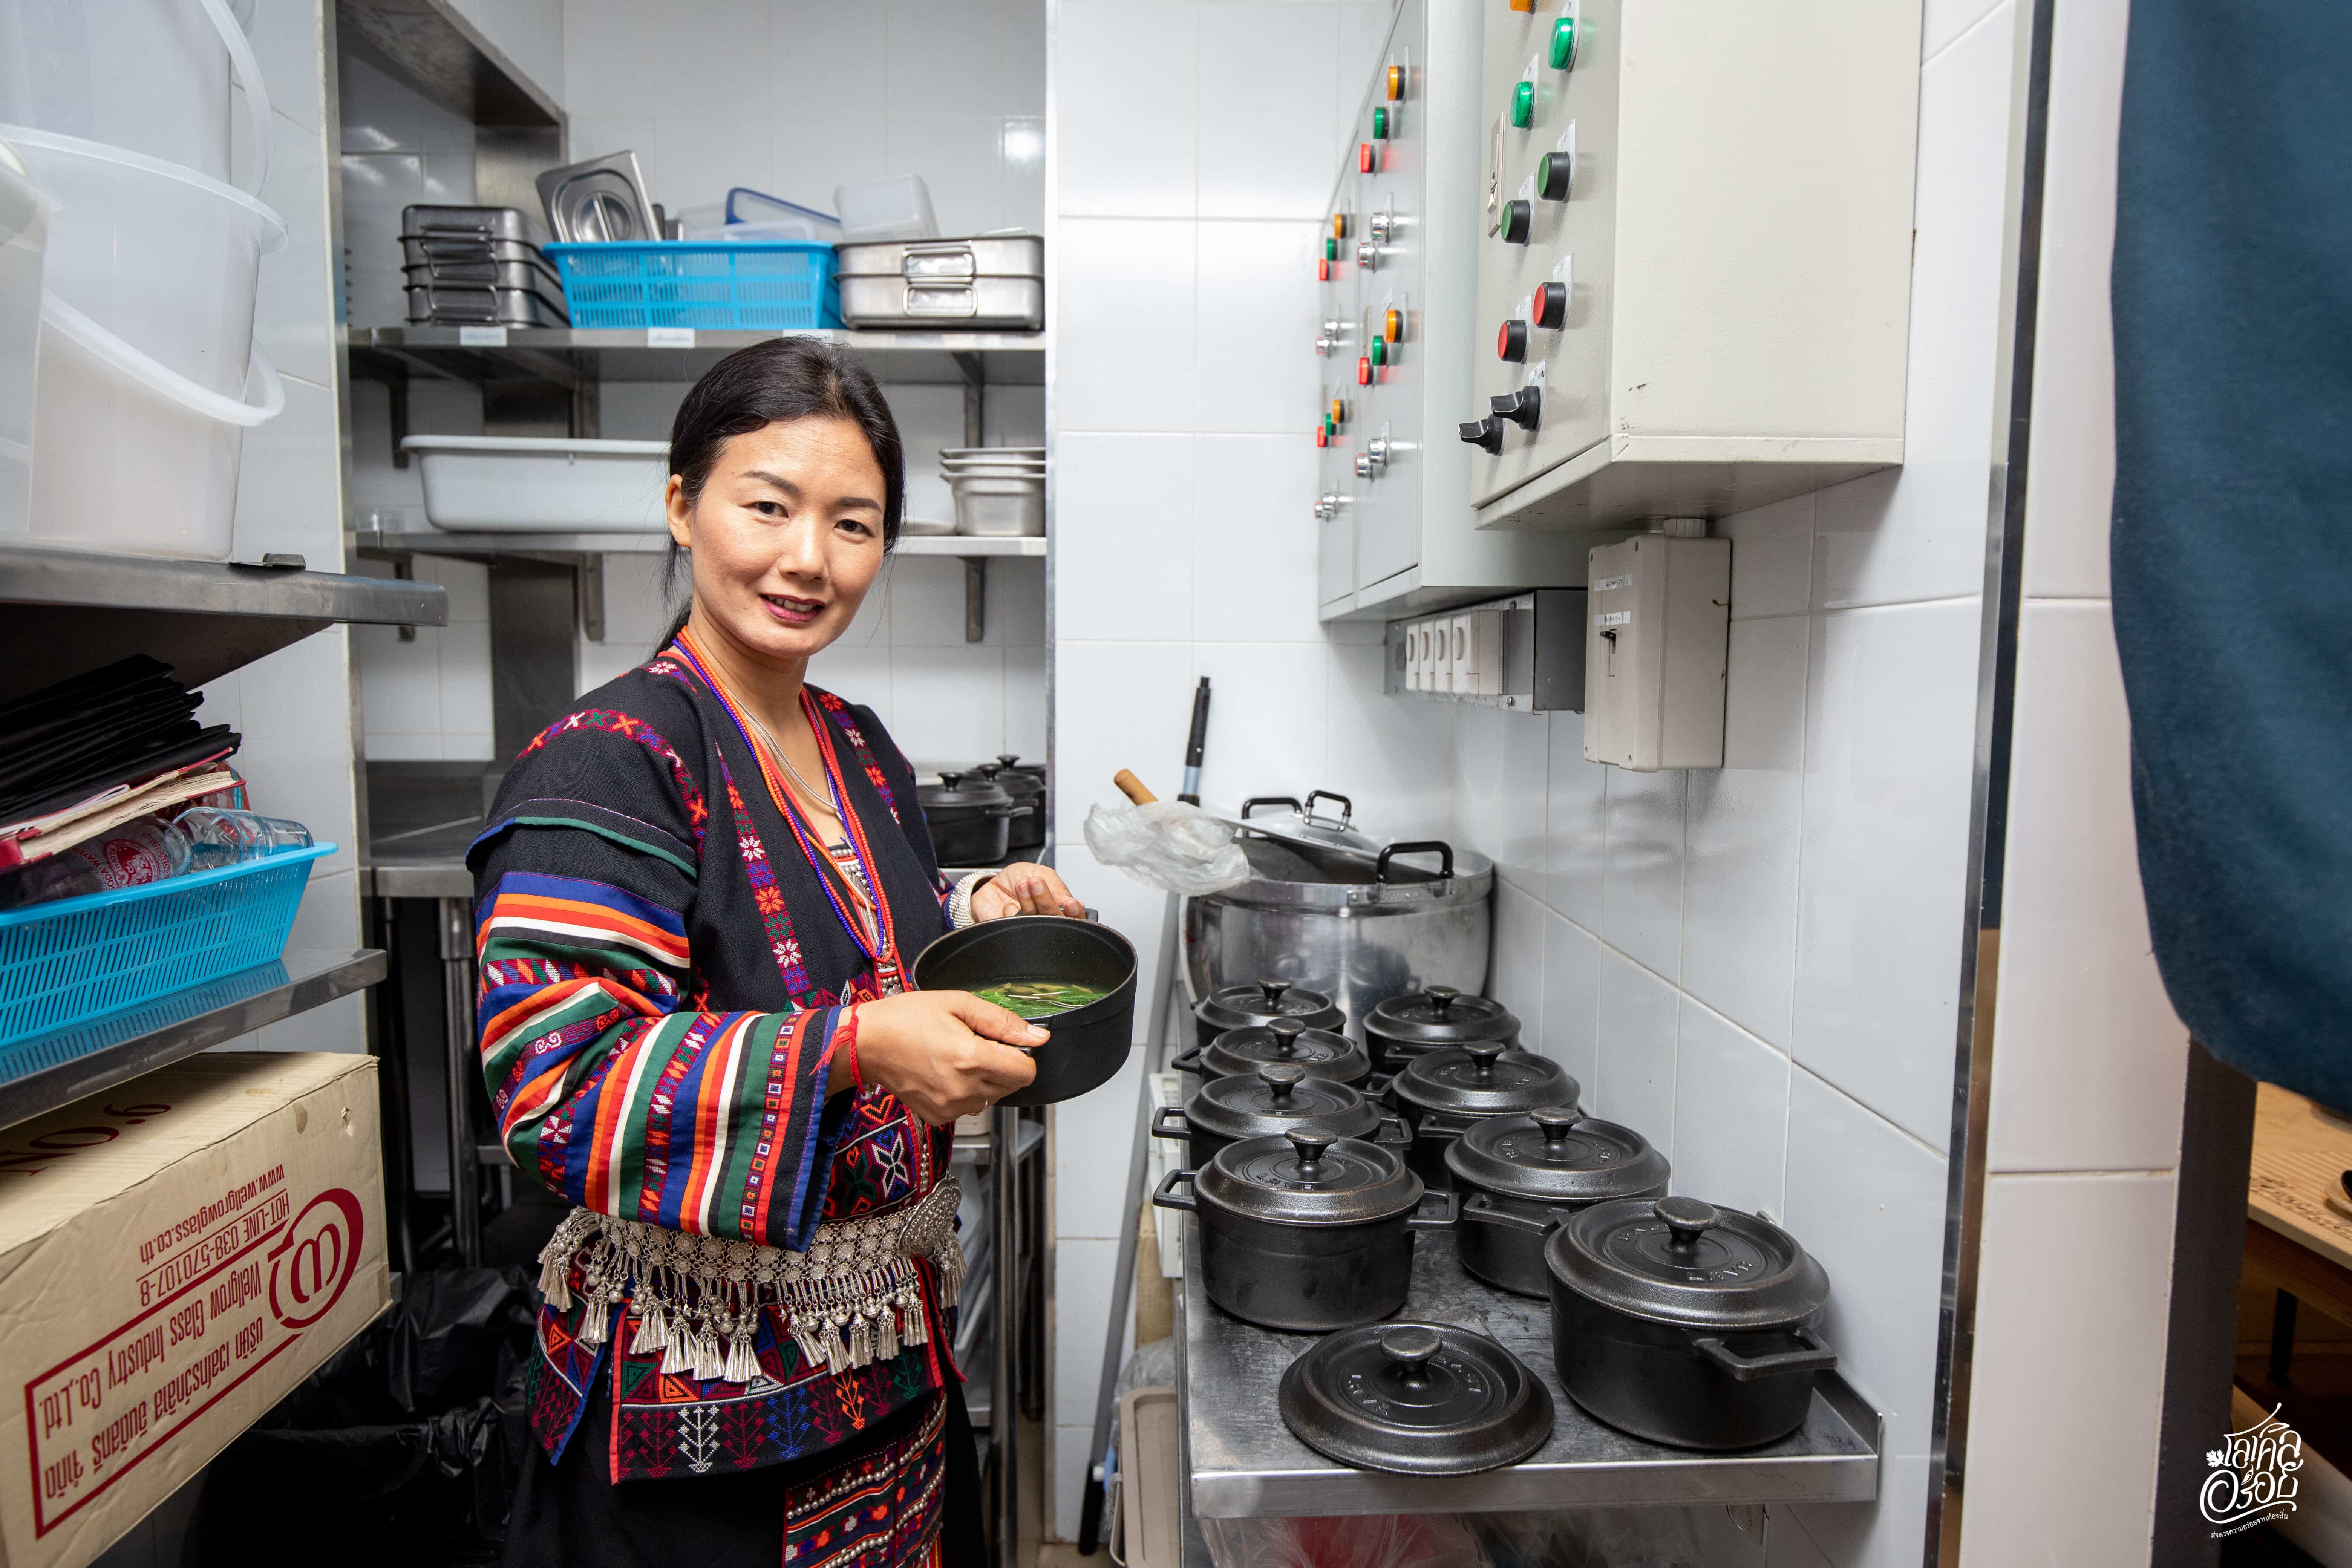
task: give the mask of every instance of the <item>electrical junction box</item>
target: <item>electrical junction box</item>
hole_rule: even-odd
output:
[[[1526,592],[1448,613],[1389,623],[1384,638],[1387,656],[1385,691],[1527,711],[1580,709],[1585,699],[1584,589],[1543,589]]]
[[[1530,585],[1580,583],[1586,542],[1476,529],[1470,509],[1473,453],[1455,438],[1460,406],[1472,395],[1472,338],[1478,334],[1476,300],[1479,101],[1483,41],[1493,0],[1402,0],[1349,132],[1315,259],[1321,380],[1314,415],[1318,447],[1318,610],[1322,619],[1384,620],[1481,600]]]
[[[1638,772],[1722,766],[1731,542],[1694,536],[1704,523],[1673,519],[1664,531],[1591,549],[1585,649],[1585,759]]]
[[[1728,5],[1718,0],[1530,0],[1487,8],[1478,126],[1477,297],[1471,394],[1454,407],[1479,529],[1591,530],[1667,517],[1727,515],[1902,462],[1920,21],[1919,0],[1785,0],[1773,5]]]

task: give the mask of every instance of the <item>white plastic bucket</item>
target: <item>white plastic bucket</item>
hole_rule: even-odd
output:
[[[54,201],[47,242],[47,289],[167,371],[226,397],[240,397],[245,390],[260,257],[284,245],[287,231],[276,214],[248,195],[194,172],[140,154],[27,128],[0,124],[0,136],[23,156],[34,184]]]
[[[36,369],[48,201],[26,177],[13,152],[0,142],[0,536],[23,535],[29,524],[29,495],[36,395]]]
[[[227,0],[0,0],[0,120],[145,154],[226,182],[230,176],[232,74],[242,93],[252,148],[242,188],[258,193],[267,178],[271,110],[254,52]]]

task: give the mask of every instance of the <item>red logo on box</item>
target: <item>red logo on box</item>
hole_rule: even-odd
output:
[[[300,1329],[317,1321],[333,1307],[355,1269],[363,1237],[363,1215],[357,1197],[347,1190],[334,1188],[321,1193],[300,1213],[270,1254],[269,1299],[272,1313],[289,1329]]]

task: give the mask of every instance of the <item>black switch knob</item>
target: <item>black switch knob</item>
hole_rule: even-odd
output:
[[[1515,319],[1505,321],[1497,332],[1497,353],[1501,360],[1512,363],[1523,362],[1526,358],[1528,329],[1526,321]]]
[[[1566,201],[1571,195],[1573,162],[1571,155],[1564,151],[1544,153],[1539,160],[1535,182],[1539,195],[1549,201]]]
[[[1510,421],[1528,430],[1534,430],[1539,422],[1541,397],[1540,389],[1535,386],[1528,386],[1510,394],[1490,395],[1490,404],[1493,413],[1497,418]]]
[[[1491,454],[1499,455],[1502,450],[1505,437],[1503,424],[1491,416],[1474,422],[1465,422],[1459,425],[1459,437],[1465,442],[1475,446]]]
[[[1569,295],[1568,284],[1554,281],[1541,284],[1536,291],[1532,301],[1535,324],[1545,329],[1556,330],[1564,326]]]
[[[1528,243],[1532,219],[1532,203],[1523,199],[1514,199],[1505,204],[1500,228],[1501,237],[1507,243],[1521,245]]]

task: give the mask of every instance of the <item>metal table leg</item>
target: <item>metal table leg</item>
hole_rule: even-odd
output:
[[[480,1168],[469,1110],[479,1070],[475,1031],[473,921],[469,899],[445,898],[438,900],[440,955],[444,984],[445,1026],[448,1079],[448,1149],[454,1249],[460,1267],[478,1266],[481,1257]]]
[[[993,1146],[991,1154],[995,1261],[992,1270],[991,1395],[991,1441],[995,1479],[995,1553],[997,1563],[1006,1568],[1017,1563],[1019,1537],[1019,1400],[1013,1387],[1017,1326],[1015,1320],[1021,1272],[1018,1260],[1016,1152],[1019,1140],[1019,1110],[1000,1106],[992,1113]]]

